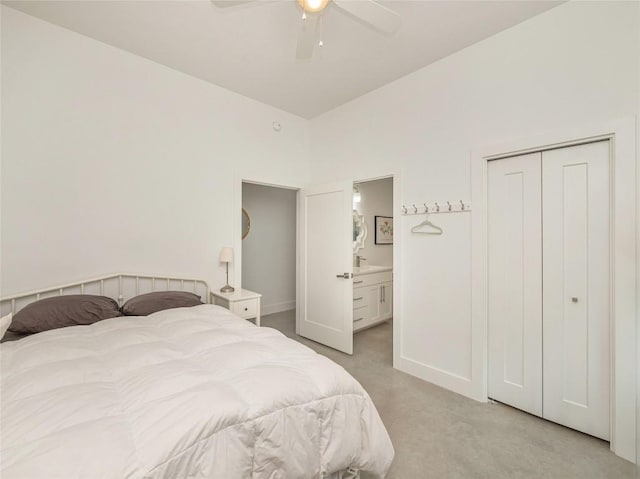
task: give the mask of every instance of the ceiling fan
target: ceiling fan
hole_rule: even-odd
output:
[[[302,26],[297,42],[296,59],[305,60],[311,58],[318,33],[318,27],[322,12],[331,1],[340,9],[355,17],[374,29],[384,34],[390,35],[396,32],[400,25],[400,16],[392,10],[373,0],[296,0],[302,9]],[[258,0],[210,0],[215,6],[223,8],[256,2]],[[322,46],[321,37],[317,45]]]

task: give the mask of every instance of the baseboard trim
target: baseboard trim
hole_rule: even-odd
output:
[[[486,402],[486,400],[474,394],[473,383],[470,379],[451,372],[401,356],[398,361],[399,363],[396,368],[406,373],[431,383],[475,400],[482,402]]]
[[[296,300],[292,300],[288,301],[266,305],[265,304],[261,305],[261,316],[263,316],[280,312],[285,311],[291,310],[296,308]]]

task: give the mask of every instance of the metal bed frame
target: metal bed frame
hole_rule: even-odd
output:
[[[29,304],[44,298],[74,294],[92,294],[112,297],[117,300],[120,306],[127,300],[140,294],[157,291],[187,291],[199,294],[204,303],[209,303],[210,297],[209,293],[210,289],[206,281],[197,279],[168,276],[160,276],[125,273],[117,273],[78,282],[61,285],[0,298],[0,317],[9,313],[14,314]]]

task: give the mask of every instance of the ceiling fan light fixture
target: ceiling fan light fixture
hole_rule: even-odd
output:
[[[310,13],[314,13],[322,11],[328,4],[330,0],[297,0],[300,5],[303,9],[305,11]]]

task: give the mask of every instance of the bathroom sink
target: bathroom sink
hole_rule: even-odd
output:
[[[358,267],[354,267],[353,270],[354,275],[363,274],[370,274],[378,272],[389,271],[393,270],[391,266],[366,265]]]

